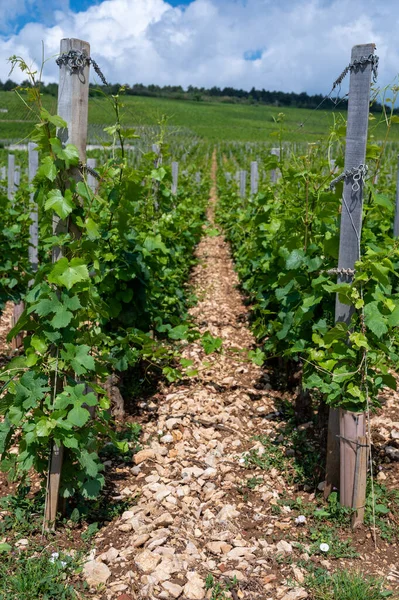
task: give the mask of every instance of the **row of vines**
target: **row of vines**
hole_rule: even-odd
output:
[[[177,193],[171,194],[172,178],[166,128],[161,122],[152,146],[140,152],[140,161],[134,161],[128,148],[137,138],[136,133],[121,122],[123,104],[118,96],[110,98],[115,114],[115,126],[107,128],[108,142],[93,155],[97,157],[95,188],[91,188],[76,145],[61,142],[58,132],[66,129],[67,124],[60,116],[52,115],[41,105],[40,87],[24,62],[14,57],[14,62],[30,76],[35,87],[29,90],[19,89],[17,93],[38,121],[30,138],[39,153],[39,169],[30,185],[24,177],[12,198],[8,198],[5,184],[0,188],[0,243],[2,248],[0,310],[10,301],[24,304],[24,311],[8,338],[23,333],[23,348],[1,371],[0,428],[1,469],[22,483],[33,468],[41,475],[44,488],[53,446],[63,449],[60,495],[65,498],[78,494],[87,499],[96,498],[104,484],[103,466],[98,454],[109,441],[120,447],[124,445],[115,433],[106,384],[110,377],[128,374],[139,382],[151,373],[172,380],[190,374],[190,363],[179,358],[175,343],[187,336],[189,329],[186,281],[193,262],[193,250],[201,235],[209,189],[208,156],[204,153],[181,173]],[[28,260],[32,203],[37,207],[39,218],[39,266],[36,272]],[[22,168],[26,167],[26,154],[17,153]],[[190,142],[185,149],[186,156],[196,149]]]

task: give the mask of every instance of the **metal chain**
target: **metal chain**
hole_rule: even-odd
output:
[[[79,163],[79,169],[83,172],[85,172],[90,174],[95,178],[98,180],[101,180],[101,175],[100,177],[99,173],[89,166],[87,164]]]
[[[109,86],[103,74],[96,61],[92,58],[88,56],[85,51],[75,50],[70,50],[70,51],[59,56],[56,60],[56,64],[60,67],[64,65],[69,69],[71,74],[76,73],[80,71],[86,66],[92,65],[96,73],[99,77],[104,85]]]
[[[338,86],[340,87],[343,80],[350,71],[355,70],[364,66],[371,63],[372,72],[373,76],[373,82],[376,83],[378,72],[379,56],[372,54],[368,56],[363,56],[355,60],[347,66],[333,84],[332,91]]]
[[[353,277],[355,274],[355,269],[347,268],[333,268],[323,272],[325,272],[330,275],[343,275]]]
[[[368,171],[367,165],[362,164],[357,167],[347,170],[342,173],[332,181],[329,185],[329,190],[333,191],[337,184],[343,180],[353,176],[352,192],[356,192],[360,190],[360,186],[364,181]]]

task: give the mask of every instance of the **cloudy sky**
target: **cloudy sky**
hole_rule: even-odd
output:
[[[375,42],[380,60],[379,85],[386,85],[394,80],[399,70],[399,13],[396,0],[386,0],[382,3],[375,0],[0,0],[0,80],[7,80],[9,71],[8,57],[15,53],[35,65],[40,64],[43,42],[47,60],[44,70],[44,81],[56,81],[58,75],[54,60],[62,37],[73,37],[87,40],[91,45],[91,53],[102,69],[107,79],[114,83],[148,83],[206,86],[227,86],[313,93],[328,93],[332,83],[349,61],[351,46],[358,44]],[[21,81],[21,76],[15,72],[11,78]]]

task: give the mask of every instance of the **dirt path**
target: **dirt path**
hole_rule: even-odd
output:
[[[272,480],[258,489],[259,504],[257,508],[250,502],[244,502],[236,488],[244,476],[239,471],[245,467],[239,461],[241,454],[255,443],[250,438],[264,429],[255,415],[272,409],[272,399],[266,383],[259,384],[262,370],[247,359],[247,352],[255,344],[247,323],[248,314],[237,287],[238,282],[227,245],[222,236],[212,237],[204,236],[197,249],[198,264],[192,275],[191,283],[200,301],[191,312],[200,331],[207,331],[223,340],[222,354],[206,356],[200,344],[190,344],[185,353],[199,369],[200,375],[185,385],[176,385],[159,401],[156,419],[146,425],[144,439],[149,445],[135,457],[137,463],[125,495],[140,493],[137,504],[99,536],[97,554],[107,562],[112,574],[104,597],[113,597],[122,592],[141,598],[176,598],[199,599],[205,597],[204,581],[211,572],[215,577],[234,578],[239,582],[235,598],[265,598],[265,577],[272,571],[267,559],[267,543],[257,539],[259,533],[252,528],[262,520],[262,498],[273,497],[275,484]],[[212,225],[216,190],[215,183],[212,188],[208,218]],[[214,157],[213,176],[215,182],[216,161]],[[109,550],[110,538],[116,550]],[[110,551],[111,561],[103,554]]]

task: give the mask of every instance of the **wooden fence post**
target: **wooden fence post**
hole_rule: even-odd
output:
[[[396,190],[395,209],[394,224],[393,231],[394,237],[398,237],[399,235],[399,154],[398,157],[398,167],[397,171]]]
[[[64,64],[60,64],[60,73],[58,93],[58,115],[66,122],[67,126],[58,130],[57,135],[64,145],[70,143],[77,147],[81,162],[85,165],[86,153],[88,114],[89,70],[89,65],[87,61],[82,67],[72,71]],[[51,450],[47,487],[44,525],[46,529],[54,528],[58,506],[64,448],[61,444],[60,448],[54,443]],[[90,54],[90,47],[87,42],[76,39],[61,39],[60,54],[67,54],[71,51],[79,51],[85,53],[88,58]],[[53,215],[53,233],[57,235],[68,231],[68,221]],[[54,247],[53,252],[53,263],[63,256],[62,247]],[[80,179],[80,174],[76,168],[74,172],[75,179]],[[62,389],[62,381],[58,380],[53,383]]]
[[[178,169],[179,163],[174,161],[172,163],[172,186],[171,191],[173,195],[177,195],[178,183]]]
[[[356,452],[360,442],[365,437],[365,422],[364,415],[340,410],[339,415],[339,430],[330,426],[328,447],[335,448],[340,439],[340,469],[339,486],[337,470],[338,459],[335,451],[327,455],[326,476],[326,492],[335,486],[340,488],[340,504],[350,507],[358,507],[364,505],[364,498],[354,498],[354,491],[365,494],[365,486],[355,486]],[[361,67],[351,68],[350,75],[346,142],[345,161],[345,171],[356,170],[365,163],[372,65],[369,61]],[[353,174],[345,176],[342,203],[338,268],[338,283],[351,283],[352,275],[344,274],[341,270],[353,270],[356,262],[360,257],[360,247],[363,201],[363,183],[362,176],[356,181]],[[336,300],[335,321],[350,324],[354,307],[341,303],[337,294]],[[363,57],[368,57],[374,53],[374,43],[352,47],[351,64]],[[330,409],[330,419],[336,427],[338,419],[334,412],[339,409]],[[360,474],[361,480],[364,474]]]
[[[96,192],[97,182],[96,184],[96,179],[88,170],[87,175],[87,184],[94,194]],[[95,158],[87,158],[86,164],[88,165],[86,166],[92,169],[95,170],[97,162]]]
[[[246,195],[246,180],[247,172],[243,170],[241,170],[240,172],[239,170],[239,175],[240,193],[240,197],[243,199],[245,199]]]
[[[38,268],[38,210],[37,203],[34,202],[34,193],[31,193],[30,198],[31,206],[31,210],[30,214],[31,222],[29,229],[30,244],[29,247],[29,260],[33,272],[36,272]],[[28,145],[28,173],[29,181],[31,183],[38,169],[38,162],[39,158],[35,143],[29,142]]]
[[[8,192],[7,196],[9,200],[12,200],[14,196],[15,190],[15,184],[14,180],[15,174],[15,155],[13,154],[9,154],[8,157],[8,167],[7,171],[8,185]]]
[[[257,161],[252,161],[251,164],[251,175],[250,179],[251,191],[251,195],[256,195],[258,192],[258,182],[259,178],[258,171],[258,165]]]
[[[38,225],[37,204],[36,207],[31,210],[30,215],[32,222],[29,227],[29,244],[28,255],[33,271],[36,272],[38,267]],[[38,155],[37,151],[33,151],[36,157],[32,158],[32,147],[37,146],[31,142],[28,144],[29,162],[29,182],[31,182],[38,168]],[[20,302],[14,305],[11,323],[12,327],[14,327],[22,314],[25,307],[24,302]],[[22,346],[23,340],[23,336],[21,332],[12,339],[11,345],[13,350],[16,350]],[[20,171],[19,167],[14,170],[14,179],[15,185],[19,186],[20,181],[19,179]],[[34,194],[32,193],[30,197],[32,203]]]
[[[276,183],[280,177],[280,173],[278,169],[273,169],[271,172],[270,179],[272,183]],[[277,156],[280,160],[280,148],[272,148],[270,152],[270,154]]]

